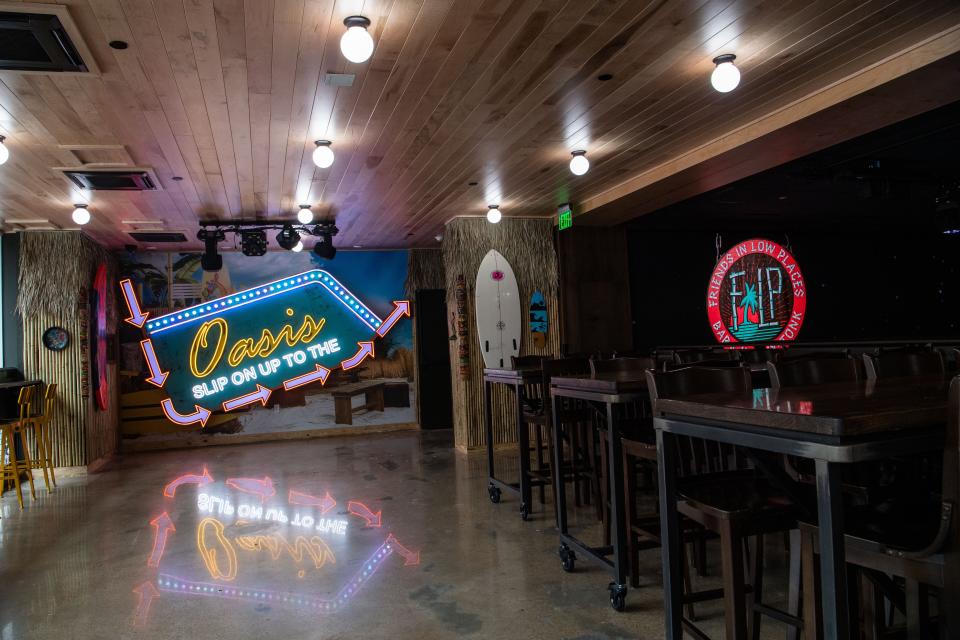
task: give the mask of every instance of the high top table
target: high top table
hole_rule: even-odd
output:
[[[606,416],[609,471],[608,475],[611,528],[611,546],[591,546],[570,533],[568,529],[564,478],[555,477],[557,523],[561,543],[559,552],[564,570],[572,571],[576,557],[582,557],[598,564],[610,572],[614,580],[608,585],[611,607],[621,612],[625,606],[627,570],[629,566],[624,509],[624,484],[619,422],[615,406],[649,401],[644,371],[599,373],[595,376],[554,377],[550,380],[553,423],[553,468],[555,475],[561,471],[563,445],[558,422],[557,402],[559,398],[572,398],[587,401]]]
[[[682,557],[676,487],[677,437],[686,436],[815,460],[824,630],[826,639],[847,640],[849,633],[842,494],[840,471],[843,464],[942,450],[947,413],[949,381],[938,377],[864,381],[807,387],[756,390],[747,394],[713,394],[656,401],[654,425],[657,437],[665,611],[665,638],[678,640],[682,639]]]

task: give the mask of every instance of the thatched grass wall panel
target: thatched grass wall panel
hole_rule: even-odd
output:
[[[444,234],[443,251],[447,283],[447,310],[456,310],[455,288],[457,275],[464,275],[467,285],[468,344],[469,348],[470,379],[461,379],[457,368],[459,339],[450,343],[454,405],[454,430],[456,447],[467,450],[485,447],[486,443],[483,421],[483,361],[476,332],[475,297],[476,273],[483,258],[490,249],[498,250],[510,263],[517,279],[522,309],[526,309],[534,291],[541,290],[546,300],[550,325],[545,346],[540,349],[535,348],[528,322],[524,322],[520,354],[554,356],[559,353],[560,338],[557,290],[557,263],[553,243],[552,222],[548,220],[518,219],[505,218],[499,225],[491,225],[481,218],[460,218],[449,223]],[[492,419],[495,445],[516,442],[515,407],[512,392],[497,384],[492,397]]]

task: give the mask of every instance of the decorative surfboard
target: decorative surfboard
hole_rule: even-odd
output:
[[[534,344],[538,348],[543,349],[546,345],[546,335],[548,331],[548,314],[545,299],[542,292],[536,290],[531,297],[529,313],[529,322]]]
[[[478,271],[475,290],[475,302],[478,334],[482,356],[486,368],[509,368],[511,364],[511,356],[519,355],[522,330],[522,317],[518,286],[512,268],[503,256],[495,250],[491,250],[485,256]]]

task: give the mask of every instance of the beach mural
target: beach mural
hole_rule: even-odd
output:
[[[206,442],[247,440],[310,435],[314,431],[350,428],[408,428],[414,424],[412,325],[403,292],[407,261],[407,251],[343,252],[328,261],[308,252],[271,252],[261,257],[246,257],[239,253],[223,253],[223,269],[207,273],[200,268],[200,253],[121,253],[121,298],[128,302],[121,334],[121,430],[128,449]]]

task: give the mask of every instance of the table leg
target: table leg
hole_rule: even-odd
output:
[[[682,621],[683,574],[681,565],[683,550],[680,539],[680,525],[677,507],[676,480],[676,440],[674,435],[659,429],[656,432],[661,528],[665,629],[665,640],[683,640]]]
[[[557,526],[560,533],[564,535],[568,534],[565,487],[563,475],[563,455],[562,440],[559,435],[559,424],[557,418],[557,398],[551,393],[551,412],[552,426],[550,435],[552,444],[552,470],[555,492],[555,505]]]
[[[606,409],[607,434],[610,494],[610,509],[613,555],[614,581],[610,586],[611,604],[616,610],[622,610],[625,604],[627,569],[629,565],[624,507],[625,501],[622,445],[613,405],[608,403]]]
[[[484,418],[484,422],[489,482],[488,487],[488,491],[490,499],[494,504],[499,503],[500,499],[500,488],[492,484],[495,477],[494,456],[494,447],[492,423],[492,386],[490,382],[485,380],[483,384]]]
[[[823,460],[817,460],[816,464],[821,578],[821,591],[824,637],[831,640],[842,640],[848,638],[849,632],[843,512],[840,471],[839,465]]]
[[[516,405],[516,420],[518,436],[519,462],[519,478],[521,502],[520,509],[521,517],[524,521],[528,518],[532,496],[530,477],[529,431],[523,415],[523,392],[522,385],[518,384],[514,386]]]

